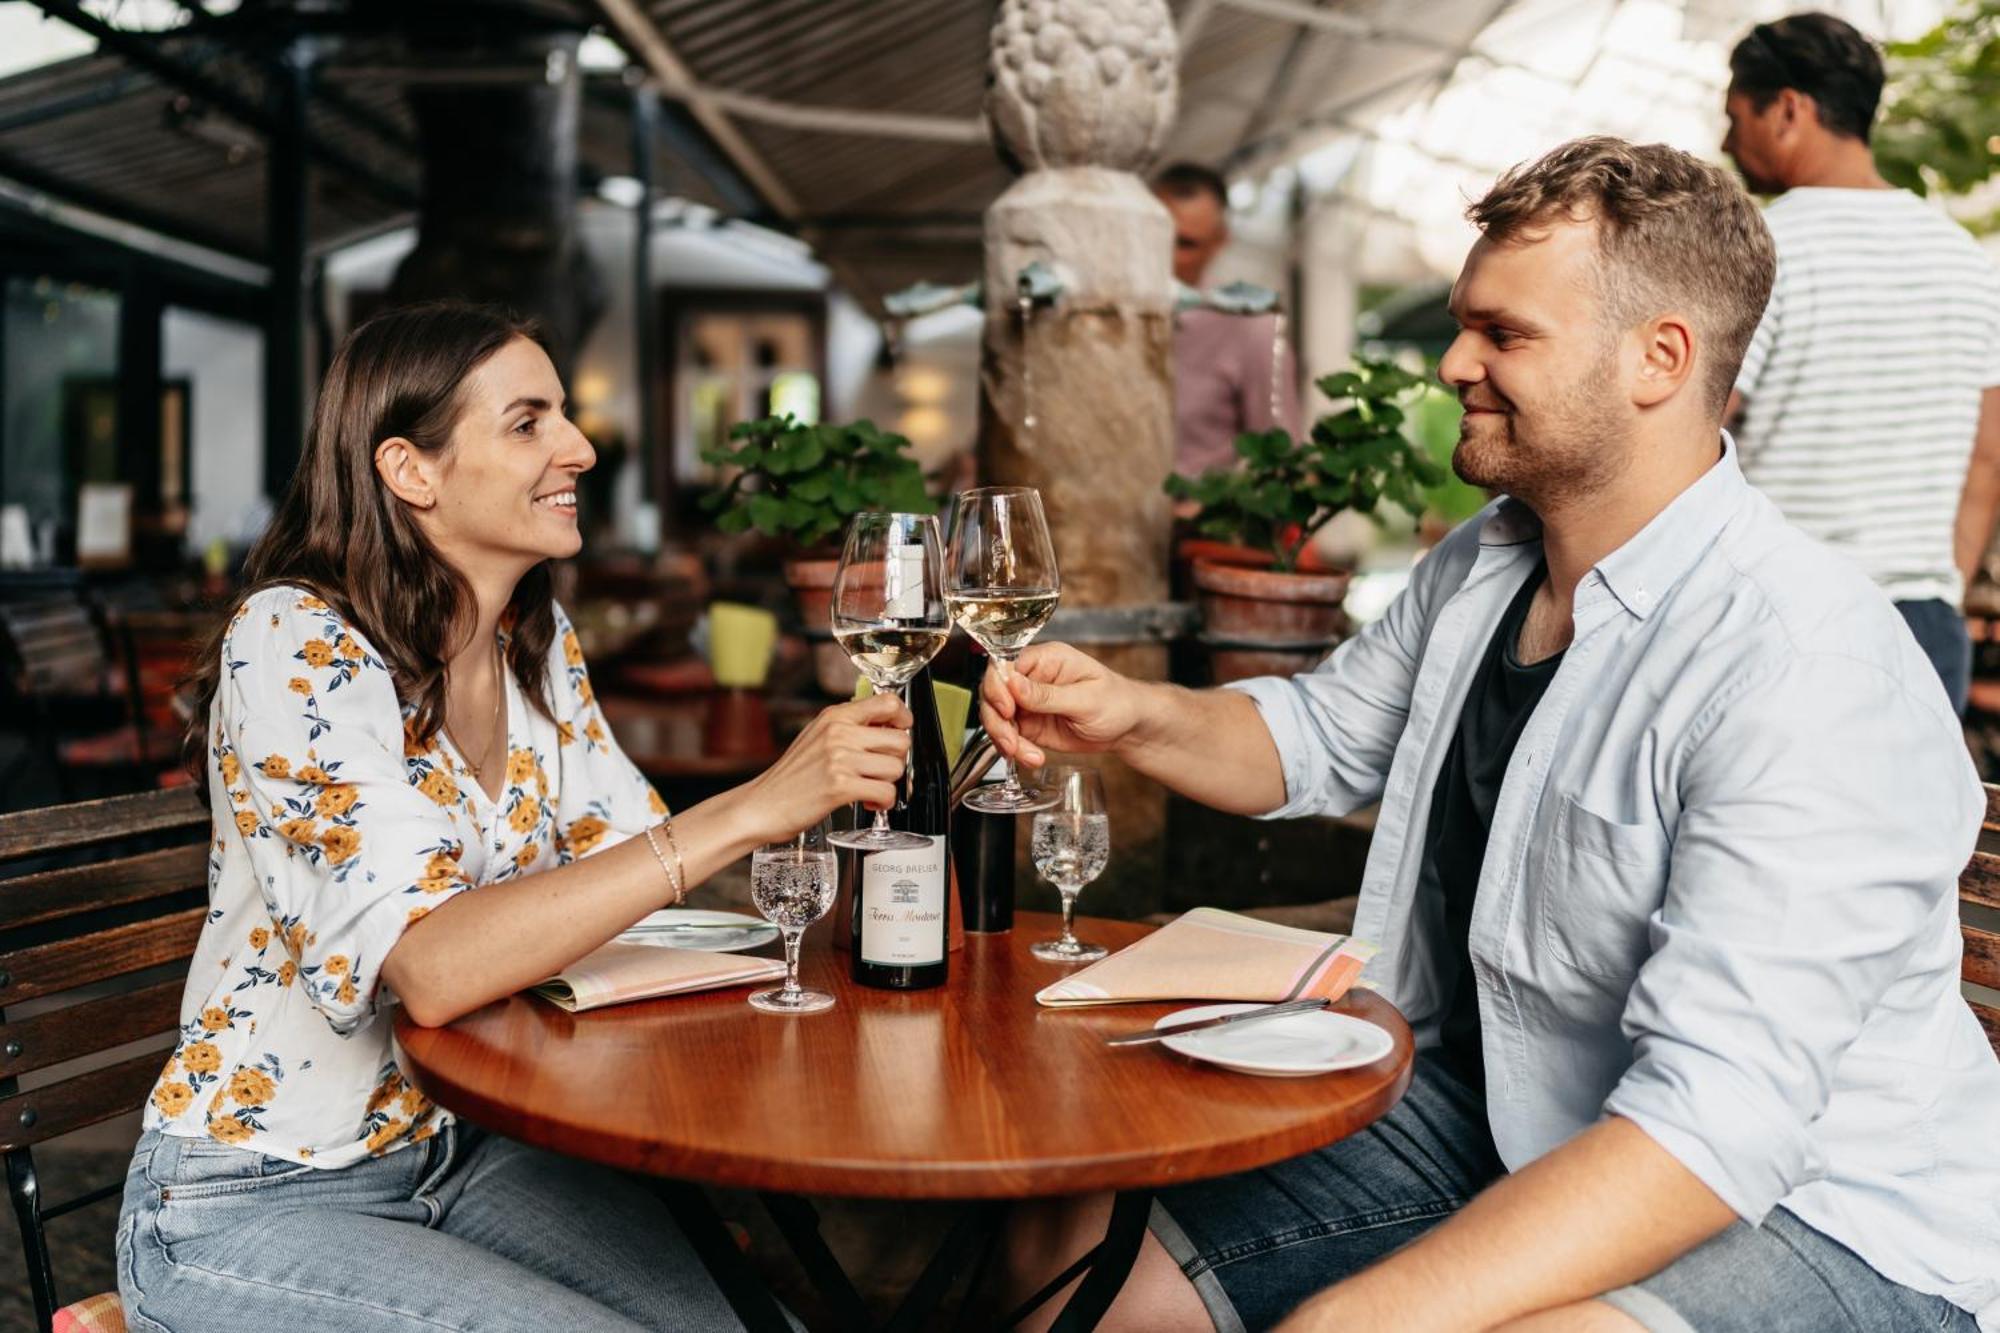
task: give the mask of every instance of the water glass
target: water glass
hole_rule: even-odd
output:
[[[748,998],[751,1006],[765,1012],[800,1014],[819,1012],[835,1006],[833,995],[800,987],[798,980],[799,949],[804,929],[827,915],[835,900],[837,885],[836,855],[828,840],[828,824],[823,821],[786,842],[763,846],[752,852],[752,902],[763,917],[778,927],[783,937],[787,969],[783,986],[755,992]]]
[[[1110,848],[1108,812],[1100,776],[1094,769],[1076,765],[1051,765],[1044,769],[1041,790],[1052,805],[1034,815],[1031,837],[1031,856],[1037,872],[1056,886],[1061,898],[1062,930],[1060,938],[1031,945],[1034,957],[1052,962],[1085,963],[1106,957],[1106,947],[1077,940],[1072,927],[1077,892],[1104,872]]]

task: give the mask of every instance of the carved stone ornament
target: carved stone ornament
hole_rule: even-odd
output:
[[[1164,0],[1002,0],[995,22],[990,49],[986,114],[999,150],[1019,170],[1092,166],[1139,172],[1156,156],[1175,118],[1178,92],[1178,48],[1173,20]]]

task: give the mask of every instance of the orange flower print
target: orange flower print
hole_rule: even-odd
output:
[[[220,756],[219,766],[225,787],[234,787],[240,775],[240,764],[235,754],[230,752],[225,752]]]
[[[543,766],[537,763],[534,775],[538,796],[545,798],[549,795],[550,786],[549,779]]]
[[[184,1113],[193,1102],[195,1094],[193,1088],[187,1083],[175,1081],[158,1083],[151,1095],[152,1104],[168,1118],[175,1118]]]
[[[334,783],[331,775],[315,764],[309,764],[299,770],[296,776],[297,780],[303,783],[324,786]]]
[[[586,705],[592,705],[594,701],[594,690],[589,677],[585,676],[577,682],[576,693],[581,702]]]
[[[399,1110],[412,1121],[421,1117],[429,1108],[431,1104],[428,1098],[415,1088],[406,1088],[399,1100]]]
[[[418,881],[417,888],[425,894],[434,895],[448,892],[461,882],[461,876],[455,871],[441,876],[426,876]]]
[[[257,814],[251,810],[238,810],[235,815],[235,822],[240,834],[246,837],[254,836],[257,832],[259,827],[259,820]]]
[[[296,957],[300,954],[307,939],[307,931],[305,925],[301,922],[293,924],[286,932],[286,943],[288,951]]]
[[[539,847],[531,844],[520,849],[514,857],[514,862],[517,868],[525,869],[534,863],[540,853]]]
[[[537,801],[521,800],[508,815],[508,823],[515,832],[525,834],[535,829],[540,821],[540,806]]]
[[[212,1117],[207,1124],[208,1133],[216,1140],[226,1144],[240,1144],[247,1141],[254,1133],[249,1125],[235,1116]]]
[[[608,827],[605,821],[595,816],[584,816],[570,825],[565,834],[566,845],[577,856],[585,855],[601,841]]]
[[[436,1125],[432,1123],[425,1125],[410,1136],[410,1144],[419,1144],[426,1141],[436,1134]]]
[[[580,666],[583,662],[583,655],[578,638],[573,629],[565,632],[562,642],[565,660],[569,666]]]
[[[649,784],[647,788],[648,807],[651,813],[657,816],[666,816],[669,812],[668,807],[657,791]]]
[[[335,817],[344,814],[355,805],[358,795],[357,789],[352,783],[342,783],[324,787],[315,801],[314,811],[322,817]]]
[[[340,658],[351,662],[361,660],[362,652],[356,643],[346,634],[341,634],[337,639],[334,646],[335,653]]]
[[[218,1048],[208,1041],[197,1041],[188,1044],[182,1051],[182,1062],[190,1072],[198,1074],[207,1074],[216,1072],[220,1068],[221,1058]]]
[[[333,662],[333,650],[323,639],[315,638],[306,642],[302,647],[302,656],[308,665],[315,668],[324,668]]]
[[[388,1148],[398,1138],[410,1128],[410,1122],[406,1120],[391,1120],[383,1125],[368,1138],[365,1146],[371,1154],[378,1155]]]
[[[431,752],[434,747],[431,742],[419,740],[416,733],[413,719],[406,719],[404,725],[404,754],[406,758],[416,758]]]
[[[294,677],[288,681],[288,689],[292,692],[302,695],[311,695],[312,687],[309,681],[304,678]]]
[[[328,604],[320,598],[310,595],[303,595],[297,604],[297,609],[312,611],[319,611],[328,609]]]
[[[261,951],[270,943],[271,934],[268,928],[260,926],[255,928],[249,933],[248,940],[251,947],[256,950]]]
[[[260,1106],[268,1103],[275,1094],[276,1085],[269,1075],[259,1069],[247,1068],[238,1070],[229,1081],[228,1094],[243,1106]]]
[[[331,864],[340,865],[347,861],[361,848],[361,835],[357,829],[340,824],[324,829],[319,836],[319,842]]]
[[[297,971],[297,964],[289,959],[280,964],[277,973],[278,982],[281,988],[289,988],[294,982]]]
[[[352,977],[342,980],[336,991],[336,999],[339,1004],[350,1005],[356,1003],[358,996],[358,992]]]
[[[459,873],[459,862],[456,856],[448,852],[438,852],[432,854],[427,863],[424,874],[426,878],[453,877]]]
[[[279,827],[280,834],[289,841],[297,845],[306,846],[317,842],[318,827],[311,818],[296,818],[282,822]]]
[[[350,970],[350,960],[344,955],[332,955],[325,961],[324,970],[331,976],[346,976]]]
[[[537,766],[534,752],[530,749],[517,749],[509,752],[506,779],[510,785],[519,785],[525,783],[534,773]]]
[[[427,904],[411,909],[406,920],[406,927],[413,925],[431,912],[433,908]],[[427,886],[429,881],[424,882]],[[434,891],[443,891],[439,889]]]
[[[562,745],[571,745],[575,739],[575,730],[569,722],[559,720],[556,724],[559,742]]]
[[[584,729],[584,734],[590,741],[601,744],[605,739],[605,733],[599,719],[593,716],[587,723]]]
[[[272,754],[256,767],[268,778],[283,779],[291,776],[291,767],[288,759],[280,755]]]
[[[200,1023],[206,1031],[215,1032],[225,1030],[231,1026],[230,1015],[227,1009],[219,1007],[204,1008],[200,1015]]]
[[[435,768],[419,784],[419,789],[439,806],[449,806],[459,801],[459,790],[453,778],[443,768]]]
[[[392,1071],[376,1088],[371,1094],[365,1108],[367,1112],[372,1113],[383,1109],[398,1095],[404,1086],[401,1074]]]

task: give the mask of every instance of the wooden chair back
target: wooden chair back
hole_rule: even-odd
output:
[[[2000,993],[2000,786],[1986,784],[1986,810],[1978,848],[1961,875],[1959,889],[1963,943],[1962,981]],[[1968,1001],[1996,1050],[2000,1055],[2000,1003],[1971,996]]]
[[[9,671],[16,690],[26,698],[94,696],[104,693],[110,663],[102,634],[84,603],[77,597],[49,597],[17,602],[0,602],[0,636],[4,636]]]
[[[0,1148],[29,1266],[30,1285],[41,1327],[48,1328],[57,1306],[43,1226],[47,1220],[120,1192],[123,1178],[66,1201],[43,1200],[31,1152],[37,1144],[141,1108],[176,1038],[186,970],[207,914],[208,809],[190,790],[178,788],[0,815],[0,866],[33,857],[37,868],[9,876],[0,868]]]

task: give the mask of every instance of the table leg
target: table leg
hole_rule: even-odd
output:
[[[748,1333],[791,1333],[792,1325],[768,1287],[747,1260],[701,1187],[683,1182],[663,1179],[655,1181],[655,1188],[700,1259]]]
[[[1102,1318],[1129,1277],[1145,1237],[1152,1203],[1150,1190],[1120,1192],[1115,1199],[1104,1239],[1008,1316],[1002,1327],[1014,1327],[1076,1278],[1077,1274],[1088,1270],[1077,1289],[1050,1327],[1050,1333],[1089,1333]]]
[[[975,1268],[971,1291],[976,1293],[978,1277],[985,1269],[984,1256],[998,1237],[1008,1208],[1002,1203],[978,1203],[966,1205],[945,1239],[901,1303],[885,1328],[885,1333],[913,1333],[928,1326],[974,1254],[983,1259]]]
[[[800,1263],[814,1289],[826,1303],[839,1328],[859,1332],[876,1327],[860,1295],[825,1242],[819,1230],[819,1214],[809,1201],[796,1196],[769,1193],[760,1195],[766,1209]]]

